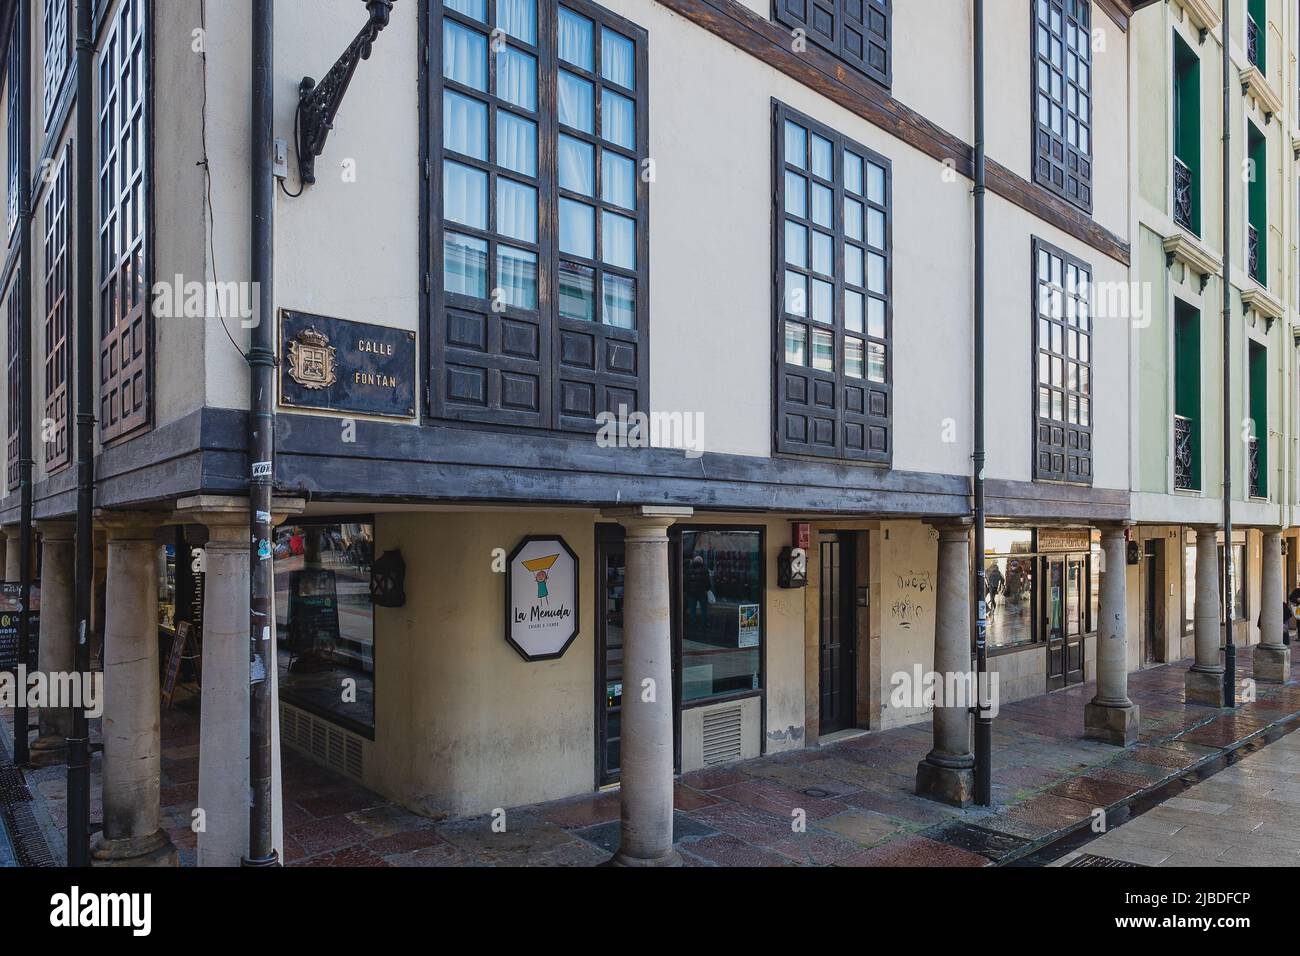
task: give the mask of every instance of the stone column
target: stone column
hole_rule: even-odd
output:
[[[76,632],[74,579],[75,561],[74,524],[70,522],[43,522],[35,525],[41,536],[41,562],[38,664],[52,690],[58,683],[53,675],[72,673],[75,669],[75,636]],[[67,755],[66,739],[72,732],[72,708],[40,708],[38,715],[39,737],[31,746],[31,761],[34,766],[43,767],[65,763]]]
[[[1283,603],[1286,598],[1283,579],[1283,562],[1281,552],[1281,534],[1278,529],[1264,530],[1263,541],[1261,585],[1260,644],[1254,651],[1254,676],[1257,681],[1271,683],[1284,683],[1289,679],[1291,666],[1290,647],[1283,644]]]
[[[100,866],[176,866],[178,853],[160,824],[160,693],[155,532],[162,517],[151,513],[102,512],[97,516],[108,532],[107,597],[103,658],[104,668],[103,758],[102,773],[103,830],[92,838],[93,864]]]
[[[623,651],[624,690],[621,741],[621,845],[612,862],[626,866],[680,866],[680,859],[673,846],[674,781],[674,727],[669,573],[668,528],[677,520],[692,515],[690,508],[642,507],[604,512],[620,522],[626,533]]]
[[[971,687],[974,691],[972,663],[970,602],[971,586],[969,527],[965,522],[935,524],[939,534],[938,547],[934,649],[934,671],[943,687],[959,683],[947,675],[972,675]],[[972,801],[974,757],[971,748],[971,701],[942,700],[933,709],[933,748],[917,768],[916,794],[955,806],[966,806]]]
[[[1123,525],[1110,525],[1101,528],[1102,568],[1100,579],[1099,624],[1097,639],[1097,690],[1094,699],[1085,706],[1085,737],[1125,747],[1137,742],[1140,723],[1139,708],[1127,696],[1128,650],[1126,581],[1126,545]]]
[[[249,850],[249,729],[250,525],[246,499],[201,495],[178,502],[178,518],[204,524],[210,533],[205,550],[202,681],[198,805],[205,813],[205,829],[198,834],[198,865],[203,866],[237,866]],[[302,500],[276,501],[275,523],[303,509]],[[273,800],[278,794],[278,787],[273,787]]]
[[[1220,639],[1223,628],[1220,617],[1219,561],[1216,529],[1210,526],[1196,528],[1197,563],[1196,568],[1194,626],[1195,661],[1185,676],[1185,697],[1187,702],[1217,707],[1224,706],[1223,680],[1224,668],[1220,658]]]
[[[9,583],[19,583],[21,578],[20,563],[21,550],[20,545],[20,533],[18,524],[4,526],[3,531],[5,536],[4,565],[4,582]]]

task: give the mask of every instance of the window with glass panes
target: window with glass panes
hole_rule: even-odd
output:
[[[1033,52],[1035,97],[1034,180],[1086,210],[1091,210],[1092,192],[1091,15],[1090,0],[1034,0]]]
[[[71,34],[69,30],[69,0],[44,0],[44,90],[43,94],[44,116],[47,123],[52,119],[63,85],[71,55]]]
[[[446,0],[433,4],[432,164],[435,229],[432,278],[431,411],[438,417],[576,430],[593,430],[597,413],[639,409],[645,402],[648,301],[647,186],[640,166],[647,151],[645,31],[591,4],[548,0]]]
[[[1036,238],[1034,245],[1035,281],[1037,293],[1035,297],[1036,406],[1035,478],[1092,484],[1092,457],[1090,267],[1060,250]]]
[[[42,204],[44,228],[44,293],[45,315],[43,332],[44,358],[44,419],[47,426],[42,429],[47,470],[51,472],[71,464],[71,448],[69,438],[72,360],[70,325],[69,197],[72,177],[71,145],[67,145],[51,172]]]
[[[18,45],[17,40],[18,30],[10,30],[10,37],[6,54],[6,67],[5,74],[7,117],[6,135],[7,151],[7,185],[6,222],[9,241],[13,241],[19,215],[19,191],[18,162],[20,151],[18,140]]]
[[[777,354],[776,446],[780,452],[882,462],[890,459],[890,206],[891,168],[888,160],[781,104],[776,104],[774,137],[777,207],[774,245],[778,292],[775,343]]]
[[[100,348],[100,434],[103,441],[115,440],[149,426],[149,347],[151,310],[147,308],[148,270],[147,252],[148,190],[146,186],[149,104],[147,77],[150,4],[142,0],[120,0],[102,43],[98,64],[98,219],[101,333]]]

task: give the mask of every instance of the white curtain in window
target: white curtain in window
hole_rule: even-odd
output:
[[[506,33],[530,44],[536,44],[536,19],[535,0],[497,0],[497,14],[498,26]]]

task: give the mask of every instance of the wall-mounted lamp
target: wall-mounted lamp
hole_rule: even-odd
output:
[[[365,26],[319,83],[310,77],[304,77],[300,84],[300,96],[296,120],[296,134],[300,179],[304,185],[315,184],[314,166],[316,158],[322,154],[328,134],[360,60],[369,58],[373,42],[381,31],[388,25],[395,0],[365,0],[370,18]]]

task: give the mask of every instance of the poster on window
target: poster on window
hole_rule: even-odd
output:
[[[758,604],[743,604],[738,606],[738,648],[758,647],[760,643],[760,621]]]
[[[560,658],[578,634],[578,558],[561,537],[530,536],[523,539],[509,557],[506,587],[506,639],[525,660],[532,661]]]

